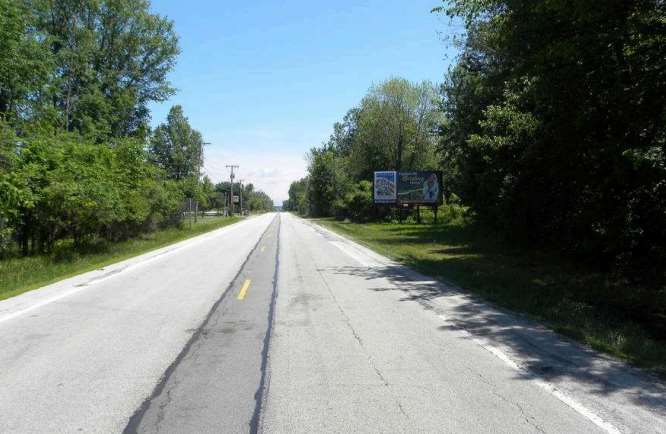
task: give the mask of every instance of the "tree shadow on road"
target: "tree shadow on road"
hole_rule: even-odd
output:
[[[333,273],[360,277],[377,284],[370,290],[379,292],[388,291],[397,291],[403,294],[399,301],[417,302],[425,309],[435,311],[447,320],[438,330],[464,330],[468,339],[478,339],[511,355],[522,369],[516,374],[516,378],[527,380],[536,379],[556,384],[572,383],[585,385],[586,390],[600,396],[610,396],[622,392],[622,399],[627,399],[634,404],[647,407],[659,413],[666,411],[666,384],[655,375],[635,368],[606,356],[556,333],[525,316],[510,312],[484,301],[452,285],[433,280],[404,266],[397,265],[384,267],[341,267],[328,270]]]

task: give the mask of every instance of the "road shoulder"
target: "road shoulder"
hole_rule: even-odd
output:
[[[198,235],[132,257],[97,269],[72,276],[42,287],[34,289],[0,301],[0,323],[22,315],[40,307],[70,296],[122,273],[149,264],[154,261],[220,236],[252,221],[250,218]]]
[[[649,431],[666,432],[666,386],[655,376],[603,355],[561,336],[534,322],[481,301],[462,289],[435,280],[399,264],[344,236],[313,222],[303,220],[331,243],[373,272],[380,270],[405,296],[421,304],[424,308],[441,319],[445,328],[461,330],[482,347],[511,367],[520,375],[560,396],[570,406],[578,406],[579,412],[587,413],[588,418],[596,419],[597,425],[606,426],[608,432],[615,428],[621,431]]]

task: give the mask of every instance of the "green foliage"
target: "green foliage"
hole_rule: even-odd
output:
[[[248,199],[246,200],[248,211],[255,212],[265,212],[272,211],[274,206],[272,199],[265,193],[261,191],[253,191],[248,195]]]
[[[511,237],[536,245],[552,245],[610,272],[653,287],[666,280],[666,105],[666,77],[662,72],[666,67],[666,4],[655,0],[635,2],[610,1],[601,6],[595,1],[456,0],[439,9],[464,20],[466,35],[460,56],[443,87],[443,121],[440,150],[447,185],[486,222]],[[660,308],[641,306],[656,315]]]
[[[347,183],[346,174],[342,165],[342,161],[337,158],[334,150],[324,148],[322,149],[313,148],[309,154],[310,163],[308,168],[309,176],[307,195],[307,201],[309,205],[309,214],[313,216],[328,216],[332,215],[332,205],[336,198],[341,197],[347,191]]]
[[[58,126],[70,131],[78,131],[99,141],[110,136],[130,136],[143,137],[148,129],[149,112],[147,106],[152,101],[163,101],[175,92],[167,81],[166,75],[172,68],[179,50],[171,21],[150,12],[148,0],[60,0],[56,2],[38,0],[26,3],[35,17],[34,25],[38,32],[45,35],[53,63],[48,90],[41,92],[36,100],[36,110],[55,110]]]
[[[242,190],[243,204],[243,208],[251,212],[265,212],[272,211],[274,207],[273,201],[267,194],[260,190],[255,190],[253,183],[244,184]]]
[[[374,171],[392,169],[415,170],[433,169],[437,167],[436,145],[437,141],[436,131],[441,120],[439,109],[439,98],[433,85],[428,82],[412,83],[404,79],[393,78],[371,88],[359,105],[348,112],[342,122],[335,123],[333,133],[327,143],[310,151],[307,179],[292,184],[288,200],[285,204],[285,209],[313,216],[333,216],[364,220],[376,215],[372,202],[369,187]]]
[[[307,195],[306,195],[308,183],[308,177],[292,182],[288,191],[289,199],[283,203],[283,210],[295,212],[302,215],[306,215],[308,210]]]
[[[373,200],[372,183],[368,181],[361,181],[356,184],[344,195],[343,199],[339,199],[334,202],[335,206],[335,213],[336,218],[348,218],[356,222],[363,222],[368,221],[375,215],[374,211]]]
[[[111,137],[135,136],[143,139],[148,131],[148,104],[153,101],[163,101],[174,92],[165,77],[173,66],[178,49],[172,22],[149,12],[149,3],[145,0],[98,1],[94,0],[60,0],[55,2],[43,0],[0,0],[0,115],[25,129],[44,129],[76,131],[97,142],[102,142]]]
[[[241,192],[241,183],[233,183],[233,189],[234,195],[238,195],[241,194],[243,202],[243,209],[252,212],[265,212],[273,210],[273,202],[267,194],[260,190],[255,190],[254,186],[251,182],[242,186],[242,195]],[[215,186],[215,193],[217,196],[220,209],[227,206],[226,201],[231,190],[231,186],[230,182],[223,181]],[[240,203],[235,206],[237,212],[240,207]]]
[[[149,11],[149,0],[0,0],[0,256],[51,254],[58,246],[71,245],[79,252],[99,243],[120,241],[181,223],[185,199],[198,204],[201,211],[224,206],[223,197],[208,178],[199,179],[203,162],[203,140],[201,134],[191,127],[180,106],[171,109],[166,122],[150,134],[148,105],[152,102],[165,100],[175,92],[167,79],[179,51],[172,21]],[[248,191],[249,207],[254,210],[268,210],[273,204],[263,192]]]
[[[217,194],[215,191],[215,186],[212,182],[208,176],[204,176],[200,184],[200,192],[201,199],[199,205],[199,210],[215,209],[220,207],[216,206],[217,204]]]
[[[27,111],[29,100],[33,93],[44,86],[54,65],[43,34],[34,28],[35,17],[33,12],[24,1],[8,0],[0,0],[0,117],[16,120]]]
[[[177,105],[171,108],[168,115],[166,124],[162,124],[157,127],[151,139],[150,151],[153,161],[164,170],[170,179],[179,180],[190,178],[198,179],[203,162],[203,139],[201,134],[192,128],[184,114],[181,106]],[[193,197],[195,192],[190,192],[189,197]]]
[[[436,167],[435,142],[434,135],[440,116],[437,103],[438,98],[432,83],[426,82],[417,84],[411,83],[404,79],[394,78],[371,88],[368,94],[362,101],[359,108],[354,110],[356,124],[353,129],[354,133],[353,140],[349,147],[349,171],[355,180],[369,180],[375,170],[388,170],[431,169]]]
[[[58,241],[72,238],[77,246],[96,238],[118,240],[179,221],[183,187],[165,179],[161,170],[148,160],[143,141],[148,133],[149,102],[164,100],[173,93],[166,76],[173,66],[178,49],[172,22],[150,12],[147,0],[17,0],[0,0],[0,254],[12,253],[15,239],[24,254],[51,250]]]
[[[51,254],[36,255],[25,257],[10,257],[0,261],[0,300],[11,297],[74,275],[94,270],[167,245],[225,226],[238,222],[239,217],[206,217],[198,220],[196,224],[171,227],[142,235],[129,240],[111,243],[101,239],[83,248],[74,245],[68,240],[64,240],[59,243]]]
[[[7,183],[19,193],[15,213],[9,217],[10,224],[16,229],[20,243],[25,253],[51,250],[58,240],[72,238],[76,244],[81,244],[92,237],[100,237],[112,240],[122,239],[174,219],[179,214],[183,196],[180,189],[172,184],[158,181],[159,170],[150,163],[141,143],[129,140],[119,141],[112,146],[102,146],[87,142],[74,134],[44,137],[39,136],[24,138],[15,166]]]
[[[453,283],[506,308],[525,313],[540,320],[557,331],[579,340],[594,348],[623,358],[641,366],[655,369],[666,375],[666,347],[655,337],[654,330],[663,329],[663,318],[633,318],[615,307],[599,303],[600,294],[619,294],[629,299],[637,292],[635,287],[629,286],[624,282],[612,282],[603,274],[591,272],[554,255],[538,250],[519,248],[492,235],[482,226],[474,223],[466,209],[459,206],[446,205],[439,209],[440,222],[436,225],[416,225],[409,223],[369,223],[361,224],[328,220],[317,222],[355,239],[383,254],[437,279]]]

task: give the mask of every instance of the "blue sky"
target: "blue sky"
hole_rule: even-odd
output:
[[[333,124],[361,99],[371,85],[394,76],[401,76],[413,81],[428,80],[439,84],[454,54],[451,44],[443,41],[448,30],[448,18],[429,13],[432,8],[440,4],[440,0],[340,0],[333,2],[294,0],[221,1],[217,0],[153,0],[151,9],[174,20],[182,52],[169,79],[179,92],[168,101],[152,106],[153,125],[163,122],[170,107],[175,104],[182,105],[193,127],[201,131],[208,144],[205,153],[205,171],[215,181],[229,178],[225,164],[240,164],[239,178],[249,181],[268,193],[278,205],[286,198],[290,182],[305,175],[307,150],[329,138]]]

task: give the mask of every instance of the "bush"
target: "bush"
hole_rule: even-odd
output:
[[[355,185],[352,192],[346,195],[346,200],[350,216],[353,221],[369,221],[374,215],[374,208],[372,188],[372,183],[368,181],[362,181]]]
[[[147,230],[178,222],[184,192],[176,182],[163,180],[160,170],[150,162],[141,143],[134,141],[121,141],[112,145],[88,143],[76,135],[66,134],[57,136],[24,138],[11,175],[0,180],[6,184],[5,192],[15,192],[11,195],[4,194],[1,203],[11,199],[12,213],[5,213],[6,229],[2,231],[5,239],[12,229],[24,253],[51,251],[58,240],[73,239],[78,246],[99,237],[114,241],[129,238]]]
[[[368,181],[362,181],[352,186],[351,191],[345,194],[343,200],[338,199],[333,202],[334,216],[339,219],[348,218],[356,222],[365,222],[370,220],[376,215],[373,202],[372,183]]]
[[[344,199],[338,198],[333,201],[332,207],[333,217],[337,220],[345,220],[348,216],[348,209],[347,204]]]

